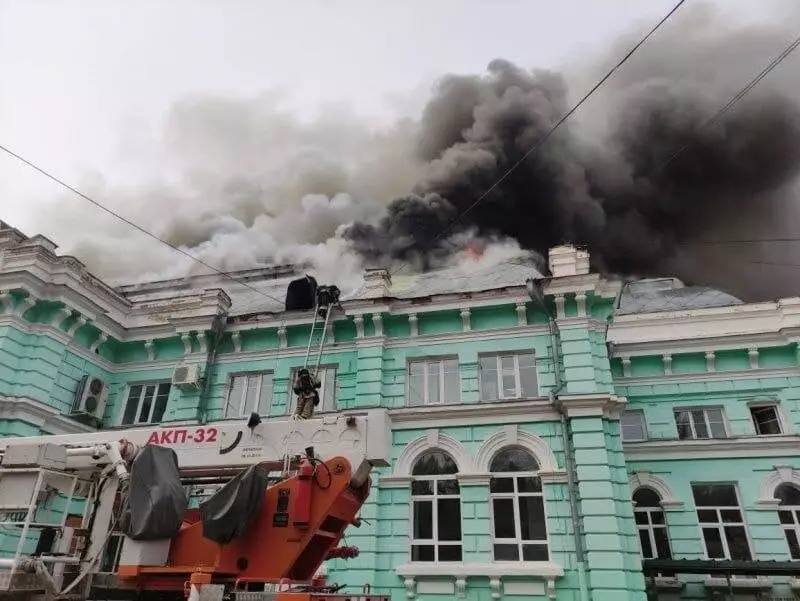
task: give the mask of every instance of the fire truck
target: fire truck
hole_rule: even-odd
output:
[[[329,558],[355,556],[357,549],[340,545],[346,528],[362,524],[358,514],[369,493],[371,468],[388,465],[389,417],[383,409],[356,414],[324,415],[306,420],[229,420],[201,425],[158,426],[0,440],[0,595],[16,599],[188,599],[192,601],[388,601],[387,597],[368,593],[368,588],[346,594],[320,576],[320,566]],[[186,499],[186,489],[207,491],[206,497],[197,507]]]

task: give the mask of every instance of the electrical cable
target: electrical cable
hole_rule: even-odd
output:
[[[789,55],[800,45],[800,36],[797,36],[779,55],[772,59],[768,65],[752,79],[710,118],[705,121],[698,127],[694,130],[697,132],[707,127],[715,122],[725,113],[752,90],[763,79]],[[664,169],[686,150],[692,146],[692,142],[687,142],[658,167],[656,174]]]
[[[216,268],[198,257],[169,242],[127,218],[119,214],[70,185],[31,161],[13,151],[0,143],[0,149],[21,162],[112,216],[142,233],[190,259],[204,266],[217,274],[227,278],[255,292],[264,297],[275,301],[283,305],[283,301],[260,290],[235,277],[229,273]]]
[[[487,189],[470,205],[462,212],[450,221],[432,241],[436,242],[443,236],[457,223],[468,214],[510,175],[532,155],[542,147],[557,129],[561,125],[585,103],[650,37],[683,5],[686,0],[679,0],[665,16],[659,21],[632,47],[628,51],[576,104],[560,117],[552,127],[514,163]],[[395,271],[389,273],[394,276],[407,266],[409,262],[405,262]]]

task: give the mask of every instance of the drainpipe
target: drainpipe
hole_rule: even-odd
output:
[[[208,398],[219,346],[228,322],[228,315],[226,311],[221,311],[215,315],[213,322],[212,320],[211,337],[207,353],[203,380],[198,401],[197,420],[201,425],[206,423],[208,410],[207,408]]]
[[[546,304],[543,289],[545,284],[549,282],[549,278],[536,281],[530,280],[526,281],[528,293],[532,301],[542,309],[547,316],[552,356],[555,378],[555,385],[548,394],[550,402],[559,411],[562,434],[564,444],[565,470],[567,474],[568,496],[572,526],[581,601],[590,601],[586,575],[585,556],[582,538],[582,529],[579,517],[577,477],[572,446],[572,432],[571,425],[563,409],[556,403],[558,396],[565,384],[562,378],[561,369],[560,346],[560,333],[556,319]]]

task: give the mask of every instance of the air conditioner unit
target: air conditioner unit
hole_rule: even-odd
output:
[[[202,377],[202,372],[200,364],[189,364],[185,365],[179,365],[174,368],[172,379],[172,384],[182,389],[199,389]]]
[[[103,417],[108,393],[108,388],[105,382],[99,378],[94,376],[86,375],[81,380],[77,389],[71,412],[71,415],[75,415],[90,416],[100,421]]]

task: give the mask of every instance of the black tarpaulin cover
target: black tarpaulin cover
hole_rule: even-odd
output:
[[[146,445],[138,454],[132,464],[127,501],[124,511],[125,534],[134,540],[149,540],[170,538],[177,533],[188,504],[186,495],[180,480],[176,453],[172,449],[155,445]]]
[[[301,310],[312,310],[316,304],[317,282],[312,276],[307,276],[292,281],[288,284],[285,305],[286,311]]]
[[[262,506],[265,491],[268,481],[268,470],[263,465],[253,465],[235,477],[206,501],[200,504],[200,511],[203,524],[203,536],[216,542],[224,544],[242,535],[246,530],[248,525],[257,514]]]

